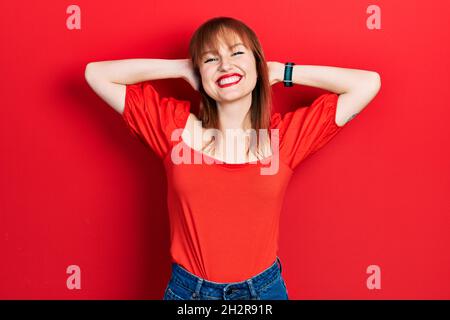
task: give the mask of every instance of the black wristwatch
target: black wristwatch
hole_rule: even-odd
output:
[[[286,63],[285,64],[284,74],[284,78],[283,82],[285,87],[292,87],[293,85],[292,76],[293,70],[293,66],[296,64],[292,62],[288,62]]]

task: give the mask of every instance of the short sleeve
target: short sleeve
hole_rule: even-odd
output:
[[[301,107],[292,112],[288,112],[282,118],[278,112],[272,118],[271,127],[279,129],[279,141],[280,159],[292,169],[296,167],[305,159],[310,155],[314,153],[331,140],[343,127],[336,124],[335,119],[337,105],[338,95],[334,93],[325,93],[315,99],[313,103],[308,107]]]
[[[174,130],[180,128],[184,128],[188,117],[190,113],[190,102],[178,100],[171,97],[165,97],[161,98],[149,81],[126,85],[125,105],[122,117],[132,134],[153,150],[161,159],[169,152],[172,145],[171,135]]]

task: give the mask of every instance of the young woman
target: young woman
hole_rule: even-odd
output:
[[[132,59],[88,63],[85,73],[86,80],[95,92],[122,116],[131,133],[151,148],[163,161],[168,181],[168,197],[172,266],[172,274],[164,294],[164,299],[223,299],[227,300],[250,299],[288,299],[287,287],[281,273],[281,262],[277,255],[279,218],[286,187],[294,170],[302,161],[327,143],[357,114],[375,97],[380,87],[380,78],[377,72],[333,67],[302,65],[289,66],[279,62],[266,62],[261,46],[254,32],[241,21],[227,17],[218,17],[207,21],[196,30],[190,42],[189,59],[170,60],[158,59]],[[293,83],[321,88],[333,92],[320,95],[308,108],[299,108],[282,116],[271,111],[271,85],[282,81],[288,86]],[[190,112],[190,102],[168,97],[160,97],[149,80],[181,77],[202,95],[198,116]]]

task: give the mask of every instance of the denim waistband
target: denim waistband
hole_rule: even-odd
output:
[[[200,290],[207,290],[210,294],[220,296],[224,293],[250,289],[251,296],[256,296],[256,292],[276,280],[281,274],[282,269],[281,262],[278,255],[271,266],[254,276],[245,280],[238,282],[233,282],[221,283],[207,280],[197,276],[185,269],[180,265],[174,262],[172,264],[172,280],[178,285],[180,285],[189,290],[194,292],[193,297],[200,294]]]

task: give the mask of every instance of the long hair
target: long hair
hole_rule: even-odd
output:
[[[252,136],[253,145],[256,138],[257,153],[259,153],[260,140],[259,137],[260,129],[266,129],[262,131],[268,132],[269,130],[272,105],[272,91],[269,79],[267,63],[261,45],[254,31],[242,22],[236,19],[229,17],[215,17],[202,24],[194,33],[190,41],[189,48],[189,58],[192,60],[193,68],[199,79],[201,79],[199,68],[201,62],[202,54],[207,48],[218,50],[220,41],[223,39],[227,45],[231,46],[236,36],[240,38],[245,46],[253,52],[256,62],[257,80],[256,85],[252,93],[252,101],[250,109],[250,117],[252,129],[256,130],[256,137]],[[199,118],[204,128],[212,128],[219,129],[217,105],[215,100],[210,97],[205,91],[200,80],[199,91],[201,95],[201,102],[199,112]]]

